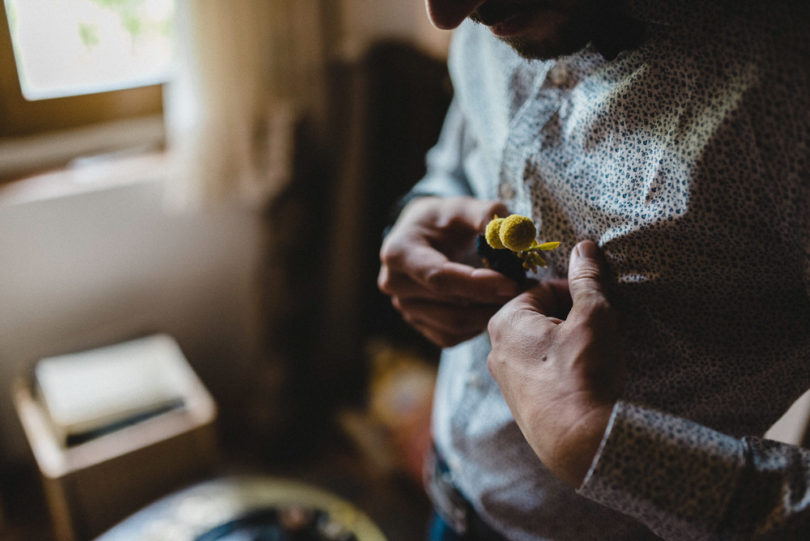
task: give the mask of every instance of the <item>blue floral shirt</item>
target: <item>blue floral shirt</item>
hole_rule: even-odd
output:
[[[566,276],[568,253],[579,239],[597,240],[610,268],[609,298],[619,313],[629,372],[625,395],[617,404],[600,449],[582,486],[576,491],[551,476],[525,442],[485,365],[489,344],[486,334],[442,352],[433,418],[434,440],[450,466],[453,480],[485,520],[511,540],[810,539],[810,451],[760,438],[810,383],[810,43],[807,9],[774,2],[718,3],[634,1],[630,11],[647,24],[647,39],[638,47],[608,61],[592,48],[551,61],[525,61],[483,27],[466,21],[454,35],[449,64],[456,94],[439,141],[428,155],[428,172],[413,193],[474,196],[505,201],[514,212],[532,216],[539,225],[539,239],[564,242],[551,256],[550,273]]]

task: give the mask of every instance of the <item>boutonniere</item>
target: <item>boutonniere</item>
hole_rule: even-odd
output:
[[[532,220],[524,216],[514,214],[502,219],[496,215],[487,225],[484,233],[478,237],[476,245],[477,251],[485,266],[500,272],[520,283],[525,281],[527,271],[536,271],[538,267],[546,267],[547,263],[541,252],[555,250],[561,243],[556,241],[539,243],[536,239],[537,230]]]

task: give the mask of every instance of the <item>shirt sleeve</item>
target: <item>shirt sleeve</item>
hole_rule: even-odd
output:
[[[589,499],[636,518],[665,540],[776,540],[785,541],[810,539],[810,450],[759,438],[734,438],[688,420],[620,400],[615,407],[607,430],[590,470],[578,492]]]
[[[414,199],[427,196],[450,197],[474,195],[464,171],[464,161],[470,146],[463,115],[457,103],[457,99],[453,99],[447,111],[437,143],[426,154],[426,175],[398,200],[390,212],[388,223],[383,232],[383,238],[389,233],[405,206]]]
[[[423,195],[429,195],[445,197],[464,196],[474,195],[464,172],[464,160],[470,149],[470,142],[465,125],[465,119],[455,98],[449,106],[437,143],[429,151],[426,156],[426,174],[410,191],[406,196],[411,198]]]

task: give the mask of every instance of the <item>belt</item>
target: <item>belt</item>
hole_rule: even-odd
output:
[[[434,445],[425,462],[425,485],[436,512],[464,541],[509,541],[496,532],[480,517],[471,504],[458,489],[453,480],[453,473]]]

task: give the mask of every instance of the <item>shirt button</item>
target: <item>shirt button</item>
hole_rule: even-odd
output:
[[[571,77],[568,68],[564,65],[558,63],[549,70],[546,79],[551,86],[558,87],[565,87],[569,85]]]
[[[499,194],[500,198],[506,200],[512,200],[515,196],[515,191],[514,187],[509,184],[501,183],[499,186]]]

